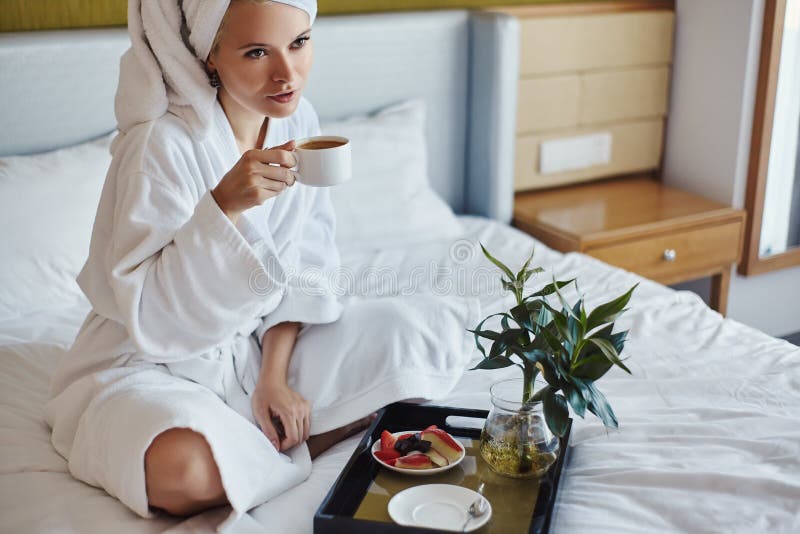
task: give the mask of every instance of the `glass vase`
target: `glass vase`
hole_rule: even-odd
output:
[[[523,379],[511,379],[497,382],[490,387],[492,407],[482,431],[480,443],[480,453],[492,470],[501,475],[516,478],[529,478],[542,476],[556,460],[559,452],[559,440],[546,425],[541,402],[522,404],[523,386]],[[535,390],[547,385],[543,382],[536,381]]]

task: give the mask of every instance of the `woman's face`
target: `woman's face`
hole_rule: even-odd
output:
[[[210,53],[207,63],[209,70],[217,72],[222,84],[220,91],[226,91],[231,99],[247,110],[265,116],[279,118],[291,115],[297,107],[312,64],[313,52],[310,37],[311,32],[308,14],[300,9],[284,4],[274,2],[266,5],[258,5],[247,2],[233,1],[230,6],[227,20],[221,34],[217,49]],[[273,98],[287,93],[292,93],[287,96]]]

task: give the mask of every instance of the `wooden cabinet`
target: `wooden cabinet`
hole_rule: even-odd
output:
[[[514,225],[532,235],[549,246],[564,252],[578,251],[665,284],[672,284],[708,276],[712,277],[712,307],[725,314],[731,266],[740,259],[743,232],[744,212],[683,191],[667,187],[648,174],[540,191],[517,193],[514,214]]]
[[[661,166],[665,119],[667,114],[673,42],[674,2],[659,0],[551,4],[491,9],[515,16],[520,20],[521,42],[516,136],[515,189],[520,191],[574,183],[609,176],[655,170]],[[540,167],[542,143],[555,140],[567,140],[590,134],[610,135],[609,160],[560,171],[544,170]]]
[[[498,10],[519,18],[521,29],[520,71],[516,131],[514,224],[558,251],[578,251],[667,285],[712,276],[711,306],[725,313],[731,268],[741,255],[744,212],[667,186],[655,179],[661,166],[665,123],[667,119],[674,29],[674,1],[667,0],[574,3],[511,7]],[[581,141],[585,136],[602,144],[597,156]],[[544,165],[543,144],[550,149],[550,162]],[[553,165],[553,153],[565,163]],[[587,153],[575,153],[576,145]],[[602,182],[582,183],[604,178]]]

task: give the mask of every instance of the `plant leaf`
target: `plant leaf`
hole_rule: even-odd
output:
[[[553,433],[561,437],[565,434],[569,419],[569,410],[566,399],[561,395],[557,393],[552,389],[545,393],[542,398],[544,415],[547,425]]]
[[[563,312],[567,317],[571,315],[577,320],[579,319],[578,315],[572,311],[572,307],[568,303],[565,298],[560,291],[558,285],[554,279],[553,283],[554,287],[554,290],[564,310]]]
[[[522,347],[520,350],[514,352],[526,360],[534,364],[548,358],[548,353],[543,350],[537,349],[524,350]]]
[[[516,280],[523,283],[528,279],[524,277],[527,269],[534,255],[535,247],[533,247],[529,256],[516,276]]]
[[[580,323],[582,327],[582,335],[584,335],[588,332],[587,328],[588,320],[584,303],[584,297],[579,300],[580,309],[579,312],[580,319]]]
[[[516,282],[514,281],[508,281],[505,279],[501,277],[501,284],[504,289],[509,291],[514,292],[517,290]]]
[[[557,390],[561,388],[562,383],[558,376],[551,358],[544,358],[538,362],[538,365],[546,382],[552,387]]]
[[[587,405],[586,401],[577,386],[567,383],[565,383],[563,389],[565,396],[574,413],[583,418],[584,416]]]
[[[605,339],[599,338],[589,338],[588,341],[596,345],[609,360],[630,374],[631,372],[622,362],[616,350],[611,342]]]
[[[491,359],[499,356],[503,354],[506,350],[508,345],[504,339],[498,339],[493,343],[489,353],[488,358]]]
[[[554,308],[547,303],[543,301],[543,307],[547,309],[552,317],[552,321],[550,324],[554,325],[556,331],[562,339],[559,342],[563,340],[568,343],[569,347],[568,349],[570,352],[574,342],[574,340],[570,334],[568,327],[567,317],[565,313]]]
[[[508,317],[508,314],[501,312],[487,316],[478,324],[474,330],[466,329],[470,332],[474,334],[474,339],[476,346],[484,357],[486,357],[485,350],[478,339],[481,337],[488,339],[493,340],[499,339],[500,333],[487,330],[484,331],[480,329],[486,321],[495,316],[501,316]]]
[[[558,281],[548,284],[538,291],[527,296],[524,300],[526,300],[534,298],[547,296],[555,292],[556,288],[560,289],[571,283],[575,281],[575,279],[571,279],[566,281]]]
[[[615,324],[611,323],[601,329],[595,331],[589,338],[601,338],[610,341],[616,350],[618,354],[622,352],[629,331],[622,331],[615,334],[612,333],[614,325]]]
[[[531,320],[532,315],[526,303],[524,303],[513,307],[509,312],[518,325],[529,331],[534,332],[533,327],[532,318]]]
[[[533,274],[537,274],[545,271],[542,267],[538,267],[533,269],[527,269],[518,275],[518,280],[521,285],[524,285],[530,278]]]
[[[633,286],[624,294],[610,301],[600,305],[593,310],[589,315],[587,319],[587,331],[591,331],[595,328],[607,323],[614,321],[624,310],[638,284],[638,283]]]
[[[481,248],[485,256],[494,264],[504,272],[507,276],[509,280],[516,280],[511,270],[504,264],[498,260],[493,257],[485,248],[481,242],[480,244]]]
[[[500,338],[501,333],[488,330],[468,330],[467,331],[471,332],[477,337],[482,337],[486,339],[492,340],[496,340]]]
[[[604,355],[600,353],[595,353],[587,357],[582,357],[572,370],[571,374],[573,378],[577,378],[594,381],[600,378],[612,367],[613,363]]]
[[[508,367],[512,365],[516,365],[511,359],[504,356],[500,356],[492,358],[485,358],[474,367],[470,370],[490,370]]]
[[[551,332],[547,327],[540,329],[540,335],[542,335],[547,343],[550,347],[556,354],[560,354],[562,348],[561,343],[558,337]]]
[[[595,386],[592,382],[585,382],[586,386],[590,393],[592,401],[586,406],[590,411],[600,418],[606,427],[614,428],[618,428],[618,422],[612,408],[604,396]]]

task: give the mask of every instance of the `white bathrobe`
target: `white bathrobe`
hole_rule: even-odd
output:
[[[102,487],[142,516],[149,516],[143,469],[144,452],[157,434],[174,427],[189,427],[205,436],[210,445],[235,514],[240,514],[305,479],[310,472],[310,458],[305,444],[281,455],[254,424],[249,397],[257,379],[261,339],[266,329],[285,320],[317,325],[337,320],[342,309],[327,282],[340,263],[334,240],[334,217],[327,190],[296,184],[261,206],[246,211],[235,226],[220,209],[209,192],[241,157],[222,107],[216,103],[212,130],[203,142],[193,139],[184,121],[171,113],[134,127],[117,141],[95,220],[89,257],[77,281],[93,306],[74,343],[57,370],[45,416],[53,431],[53,445],[69,462],[70,471],[77,479]],[[270,119],[264,148],[319,133],[318,119],[312,105],[302,98],[294,115],[283,119]]]

